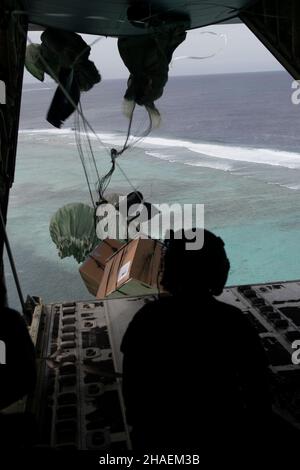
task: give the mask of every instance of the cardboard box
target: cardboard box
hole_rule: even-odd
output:
[[[102,279],[107,259],[111,257],[114,253],[125,244],[117,240],[107,239],[99,243],[99,244],[90,254],[86,259],[84,263],[80,266],[79,271],[82,278],[88,290],[92,295],[96,296],[99,286],[101,279]]]
[[[130,241],[121,248],[107,261],[97,294],[97,298],[131,296],[153,294],[164,291],[161,285],[161,267],[163,244],[157,240],[139,238]]]

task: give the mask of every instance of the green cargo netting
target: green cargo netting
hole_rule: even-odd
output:
[[[76,260],[79,263],[83,262],[87,256],[99,242],[98,237],[97,239],[95,228],[94,209],[86,204],[80,203],[70,203],[59,209],[52,217],[50,223],[50,234],[53,241],[56,245],[58,249],[58,253],[61,258],[73,256]]]

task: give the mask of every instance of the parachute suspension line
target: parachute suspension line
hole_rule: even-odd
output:
[[[59,78],[40,53],[39,52],[39,57],[50,74],[55,80],[61,89],[66,98],[74,108],[75,111],[79,114],[83,121],[85,126],[85,129],[88,128],[96,138],[97,140],[106,151],[108,154],[109,151],[97,134],[94,129],[85,116],[82,110],[82,107],[76,104],[66,89],[60,81]],[[132,125],[133,117],[134,107],[131,114],[128,129],[126,140],[122,150],[117,152],[119,157],[129,146],[128,142],[130,135]],[[31,40],[26,34],[23,28],[19,24],[19,27],[27,38],[29,43],[34,44]],[[151,130],[151,125],[145,134],[148,135]],[[141,136],[137,141],[140,141],[145,136]],[[130,146],[134,146],[136,142]]]
[[[119,156],[129,147],[128,142],[131,134],[131,130],[133,121],[133,117],[135,108],[136,105],[134,103],[134,105],[131,112],[128,126],[126,138],[125,142],[122,149],[120,151],[116,151],[117,154],[117,158]]]
[[[134,105],[131,112],[128,126],[126,139],[124,144],[121,150],[118,151],[114,148],[112,148],[110,152],[111,162],[111,167],[108,173],[102,177],[100,181],[99,182],[98,188],[99,198],[99,202],[105,200],[104,195],[105,192],[111,180],[111,178],[115,170],[117,157],[118,157],[123,154],[125,150],[129,147],[128,142],[130,137],[133,119],[134,112],[135,108],[135,103]]]
[[[147,106],[145,106],[149,119],[149,124],[147,128],[142,135],[135,140],[132,144],[131,147],[133,147],[143,140],[150,134],[153,127],[152,114],[151,116],[150,108]]]
[[[140,198],[138,190],[134,186],[127,175],[118,162],[117,159],[126,150],[130,148],[131,149],[144,139],[149,135],[153,127],[152,122],[152,118],[151,113],[149,107],[145,107],[149,117],[149,124],[147,128],[142,135],[131,142],[128,140],[133,137],[131,134],[134,113],[136,106],[135,102],[132,110],[130,115],[129,122],[126,139],[122,149],[119,151],[113,148],[111,150],[111,161],[112,165],[110,171],[104,176],[100,182],[98,191],[100,200],[105,200],[104,194],[110,182],[112,175],[116,168],[120,171],[132,189],[138,196],[142,202],[144,201]]]
[[[109,155],[109,151],[97,134],[92,126],[83,113],[81,105],[77,106],[65,87],[63,85],[54,71],[44,58],[40,52],[39,57],[46,69],[58,84],[64,95],[71,105],[81,118],[84,124],[87,137],[88,135],[87,129],[89,129],[96,139]],[[125,172],[116,161],[116,158],[122,154],[129,146],[128,141],[129,141],[135,106],[134,107],[131,114],[125,143],[119,152],[111,148],[110,155],[112,162],[112,167],[108,174],[103,177],[102,180],[108,176],[108,181],[103,192],[102,187],[101,180],[100,180],[98,189],[99,195],[103,194],[108,185],[116,166],[120,171],[135,192],[137,192],[137,190],[130,181],[129,177],[127,176]],[[92,193],[86,169],[84,161],[84,157],[80,140],[80,131],[77,135],[80,151],[80,155],[81,161],[84,167],[85,176],[88,183],[88,186],[93,207],[96,207]],[[130,147],[133,147],[136,143],[140,141],[149,134],[152,128],[152,118],[150,124],[144,135],[137,139]],[[15,20],[18,27],[21,32],[26,38],[31,45],[33,43],[22,26]],[[13,12],[12,18],[17,14],[24,14],[24,12]],[[78,126],[80,129],[79,120],[78,120]],[[149,112],[147,109],[149,116],[150,116]]]
[[[147,116],[142,120],[140,120],[139,126],[136,128],[135,133],[136,136],[140,136],[140,138],[143,138],[146,132],[147,131],[142,132],[142,129],[146,126]],[[136,144],[137,140],[137,138],[135,142],[134,137],[135,136],[131,136],[131,141],[129,145],[131,147],[132,147]]]
[[[116,165],[121,174],[122,174],[133,191],[133,192],[137,194],[138,198],[139,198],[141,203],[143,203],[143,200],[139,194],[139,192],[138,190],[133,184],[129,178],[126,173],[117,161],[116,164]]]
[[[131,131],[136,104],[135,102],[130,115],[129,122],[126,139],[122,149],[119,151],[113,148],[111,150],[111,168],[107,174],[99,181],[98,194],[99,192],[99,201],[105,201],[104,194],[110,182],[116,167],[124,177],[131,188],[133,192],[137,194],[141,203],[144,200],[139,196],[139,192],[118,162],[117,159],[122,153],[130,147],[130,149],[136,145],[149,135],[152,129],[152,116],[149,107],[145,107],[149,117],[149,123],[148,127],[141,136],[131,143],[128,142],[131,136]]]
[[[110,182],[112,175],[116,168],[120,171],[134,192],[138,192],[131,182],[129,178],[121,167],[117,161],[117,157],[123,154],[127,150],[133,147],[147,136],[148,136],[151,131],[152,127],[152,121],[151,114],[148,108],[146,108],[149,118],[150,123],[148,127],[140,137],[131,142],[130,141],[133,137],[131,134],[132,127],[135,108],[135,104],[130,115],[126,138],[124,143],[122,149],[118,151],[114,148],[110,150],[110,156],[112,165],[110,170],[105,176],[101,178],[99,174],[97,164],[90,139],[90,138],[87,126],[91,128],[87,119],[86,118],[83,120],[83,124],[85,133],[88,143],[89,147],[89,151],[92,157],[93,163],[97,176],[98,183],[97,186],[97,192],[98,192],[100,201],[105,199],[104,194]],[[93,129],[93,134],[100,144],[108,151],[108,149],[101,140],[96,132]],[[81,102],[79,102],[78,106],[81,112],[79,115],[84,115]]]
[[[74,121],[75,133],[75,139],[79,156],[81,161],[86,180],[92,204],[95,210],[96,207],[93,196],[86,167],[84,159],[84,155],[81,144],[80,133],[80,129],[79,114],[75,113]]]
[[[223,40],[224,44],[219,47],[215,52],[207,55],[201,56],[178,56],[173,58],[170,64],[171,68],[172,67],[174,62],[180,60],[190,59],[193,60],[203,60],[212,58],[216,57],[219,53],[223,52],[227,46],[228,42],[228,38],[226,34],[223,34],[217,33],[213,31],[203,31],[199,32],[199,35],[208,35],[217,37]]]
[[[150,133],[152,126],[152,121],[151,116],[148,110],[150,124],[144,134],[133,143],[129,144],[129,139],[131,135],[131,131],[133,120],[134,109],[133,108],[130,118],[125,142],[122,149],[119,152],[115,149],[111,149],[110,154],[112,166],[108,173],[103,177],[101,178],[98,171],[97,164],[90,139],[88,130],[91,126],[86,118],[83,119],[83,123],[86,137],[87,137],[89,147],[98,178],[97,191],[99,195],[99,201],[105,201],[104,194],[111,180],[111,178],[116,168],[118,169],[131,188],[135,193],[139,194],[137,188],[132,183],[130,179],[125,172],[116,159],[127,149],[132,147]],[[79,127],[79,134],[77,130],[77,133],[79,146],[82,158],[81,159],[84,169],[87,181],[89,181],[86,169],[82,150],[80,134],[80,117],[84,115],[80,101],[78,106],[80,109],[81,113],[77,113],[78,124],[75,127],[75,132]],[[95,131],[93,129],[93,134],[103,147],[108,150],[103,143]],[[98,203],[95,203],[93,198],[93,205],[95,209]],[[91,195],[90,182],[88,182],[89,189]]]
[[[86,124],[86,125],[105,149],[108,153],[108,149],[97,135],[93,128],[82,112],[76,104],[68,92],[59,79],[59,78],[52,68],[44,58],[41,53],[39,53],[39,57],[49,74],[49,75],[53,77],[62,91],[66,98],[73,107],[75,112],[76,110],[78,113]],[[20,30],[27,39],[30,44],[32,45],[33,43],[26,33],[22,26],[17,23]]]
[[[151,120],[151,115],[149,113],[150,124],[144,135],[139,138],[131,145],[128,143],[130,138],[133,118],[134,109],[131,114],[125,142],[122,149],[120,151],[116,151],[116,149],[111,149],[111,161],[112,165],[110,171],[105,176],[101,178],[98,171],[97,163],[95,158],[86,123],[87,119],[83,120],[84,131],[88,141],[89,150],[92,157],[93,164],[98,178],[97,189],[99,196],[99,200],[105,200],[104,194],[109,184],[116,167],[117,167],[120,172],[131,188],[135,193],[139,194],[137,188],[132,183],[126,173],[117,161],[117,157],[130,147],[132,147],[150,133],[152,127]],[[89,179],[84,159],[85,158],[82,149],[81,140],[80,113],[76,113],[77,120],[75,124],[75,135],[77,138],[76,142],[78,146],[78,149],[88,185],[91,198],[94,208],[97,206],[92,195],[91,185]],[[104,145],[95,132],[94,133],[96,139],[103,145]],[[84,114],[82,108],[81,102],[79,102],[79,107],[82,114]]]
[[[78,131],[78,135],[76,144],[80,146],[80,148],[78,148],[77,147],[78,153],[81,148],[83,159],[85,160],[83,160],[86,166],[86,170],[90,183],[91,188],[93,191],[93,185],[91,177],[94,173],[94,169],[92,166],[91,160],[88,153],[87,144],[85,137],[83,134],[82,126],[82,122],[80,119],[80,117],[77,112],[75,112],[75,116],[77,116],[74,121],[74,131]]]
[[[110,182],[112,176],[115,170],[115,163],[117,155],[117,151],[115,149],[111,149],[111,167],[107,174],[103,176],[99,182],[98,186],[99,202],[100,203],[105,200],[104,194]]]
[[[134,108],[130,115],[129,120],[130,118],[129,132],[127,135],[127,140],[131,137],[131,141],[127,141],[129,142],[124,150],[130,148],[130,149],[134,147],[140,142],[143,140],[150,134],[153,127],[152,117],[151,115],[150,108],[147,106],[142,106],[145,108],[149,118],[149,124],[145,131],[139,137],[135,137],[131,135],[131,131],[133,116],[134,110],[136,106],[136,103],[134,103]],[[139,134],[146,121],[146,117],[144,120],[140,122],[140,124],[137,129],[137,134]]]
[[[89,134],[86,123],[85,119],[83,122],[83,125],[84,129],[88,144],[89,151],[92,158],[92,162],[97,176],[97,180],[99,183],[100,177],[96,161],[93,150]],[[84,114],[83,111],[81,101],[79,101],[79,108],[82,114]]]
[[[130,146],[130,149],[134,147],[140,142],[142,141],[150,134],[153,127],[152,117],[151,114],[150,109],[148,106],[144,106],[145,109],[149,118],[149,124],[145,131],[143,132],[141,136],[134,138],[132,135],[132,140],[128,145],[129,148]],[[145,123],[146,121],[146,117],[140,124],[139,128],[138,126],[137,134],[141,133],[140,132],[140,130]]]

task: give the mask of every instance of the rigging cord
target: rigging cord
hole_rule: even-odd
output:
[[[89,135],[88,128],[92,133],[98,142],[110,156],[112,159],[112,154],[99,137],[90,123],[85,116],[82,110],[82,107],[77,105],[76,104],[66,89],[60,81],[58,77],[40,53],[39,52],[39,57],[46,69],[56,82],[61,89],[66,98],[73,107],[80,117],[84,123],[85,133],[89,140]],[[127,134],[126,141],[118,155],[123,153],[124,151],[128,149],[129,145],[128,143],[132,124],[133,112],[129,124],[129,131]],[[114,157],[114,163],[112,167],[117,167],[126,179],[131,184],[129,185],[135,190],[133,191],[138,193],[137,189],[133,186],[125,172],[115,160],[117,160]],[[34,44],[28,36],[26,32],[20,24],[16,22],[18,27],[22,33],[27,39],[30,44]],[[85,161],[81,145],[79,145],[80,148],[81,162]],[[137,142],[141,141],[144,137],[144,135],[134,141],[134,143],[129,146],[133,147]],[[95,206],[94,200],[91,195],[91,189],[89,183],[89,190],[93,206]],[[151,130],[151,126],[149,126],[145,134],[148,135]],[[86,168],[84,167],[85,176],[88,179]],[[92,148],[89,143],[90,150]],[[80,138],[76,141],[79,142]],[[107,178],[111,178],[111,174],[110,176]]]
[[[89,122],[74,101],[67,90],[60,81],[58,76],[57,75],[49,65],[40,52],[39,53],[39,57],[41,61],[45,67],[48,71],[48,72],[54,79],[62,91],[66,98],[73,107],[75,111],[77,111],[80,116],[82,119],[86,124],[86,125],[95,136],[103,148],[108,152],[108,149],[101,140]],[[21,26],[22,25],[18,25],[30,44],[34,44],[33,43],[24,30]]]
[[[91,142],[85,121],[83,121],[83,130],[86,137],[85,145],[86,147],[86,153],[89,157],[88,161],[89,161],[91,172],[95,172],[97,177],[97,182],[94,188],[96,190],[100,180],[100,175],[98,169]],[[77,135],[78,137],[76,142],[78,150],[81,150],[83,156],[82,160],[82,164],[85,168],[84,155],[82,150],[81,141],[81,136],[80,117],[76,110],[75,115],[75,133],[78,129]],[[82,105],[80,100],[78,104],[80,110],[83,115]],[[96,208],[96,204],[94,204],[94,208]],[[77,119],[77,125],[76,122],[76,117]]]
[[[99,174],[90,137],[85,120],[83,122],[84,134],[86,138],[88,147],[87,148],[87,152],[90,156],[90,163],[96,173],[97,177],[96,189],[99,197],[99,201],[105,201],[104,194],[111,180],[111,178],[115,170],[116,166],[125,178],[135,193],[139,194],[136,188],[134,187],[124,171],[117,162],[116,159],[125,152],[125,150],[133,148],[136,144],[146,137],[151,132],[152,126],[152,119],[151,114],[147,108],[146,109],[149,119],[149,126],[140,137],[136,138],[133,142],[129,141],[134,137],[131,134],[135,105],[134,105],[129,118],[129,122],[126,139],[121,150],[111,149],[110,153],[111,161],[111,167],[107,174],[102,177]],[[82,165],[85,166],[83,153],[81,143],[80,115],[76,112],[77,117],[77,121],[75,124],[75,130],[78,137],[77,141],[78,149],[82,156]],[[81,102],[78,105],[82,115],[84,115]],[[85,173],[88,179],[86,168],[85,169]]]
[[[92,145],[89,136],[87,127],[85,121],[83,121],[83,125],[85,134],[87,136],[88,146],[90,153],[92,157],[92,161],[95,169],[98,180],[100,179],[100,177],[97,166],[96,160],[94,155]],[[81,101],[79,101],[79,108],[83,115],[83,111]]]
[[[76,112],[74,121],[75,123],[75,139],[79,156],[81,161],[85,176],[88,187],[89,192],[92,204],[95,210],[96,206],[96,205],[94,200],[88,175],[84,160],[84,155],[82,149],[80,138],[80,125],[79,120],[78,118],[79,116]],[[76,124],[77,119],[78,121]],[[77,130],[78,128],[79,132]]]
[[[228,42],[228,38],[226,34],[222,33],[220,34],[213,31],[202,31],[204,32],[199,32],[199,35],[203,35],[207,34],[208,35],[215,36],[223,40],[224,40],[224,44],[215,52],[212,54],[207,55],[203,56],[178,56],[173,58],[170,64],[171,67],[175,61],[187,59],[198,60],[203,60],[212,58],[216,57],[219,53],[223,52],[227,46]]]
[[[127,137],[123,149],[115,154],[115,149],[111,149],[112,168],[113,170],[109,176],[109,181],[105,188],[106,189],[111,179],[115,167],[116,165],[118,169],[122,174],[128,183],[131,187],[133,191],[139,198],[141,203],[143,203],[143,199],[140,195],[139,191],[133,185],[128,177],[125,172],[115,159],[122,154],[126,150],[130,147],[130,150],[149,135],[153,127],[152,122],[152,117],[150,112],[147,106],[144,106],[148,114],[149,120],[149,126],[140,137],[136,138],[130,145],[129,143],[129,139],[131,135],[131,129],[133,120],[133,116],[136,104],[135,103],[130,116]]]
[[[84,171],[85,177],[87,181],[89,191],[93,207],[96,206],[93,196],[84,160],[84,154],[81,143],[80,121],[79,117],[82,119],[85,135],[88,141],[88,146],[96,172],[98,180],[98,193],[101,198],[104,198],[104,193],[107,188],[113,173],[117,167],[135,193],[139,194],[139,193],[130,180],[125,171],[116,160],[118,156],[122,155],[129,147],[132,148],[144,139],[152,131],[152,119],[150,111],[147,106],[146,108],[149,118],[149,126],[142,135],[130,143],[131,131],[135,106],[135,104],[130,116],[127,134],[125,142],[121,150],[118,151],[113,148],[109,151],[83,113],[81,102],[77,106],[67,90],[60,81],[58,76],[44,58],[40,52],[39,57],[45,68],[57,83],[66,98],[73,107],[78,116],[77,127],[77,141],[80,158]],[[89,130],[93,134],[98,142],[110,156],[111,160],[111,168],[108,173],[101,178],[98,171],[97,166],[89,136]],[[16,22],[17,26],[21,32],[26,38],[30,44],[34,44],[28,36],[22,25],[17,22],[15,16],[27,13],[23,11],[13,11],[12,16]],[[91,44],[98,42],[99,38]],[[141,200],[142,203],[144,201],[138,196]],[[104,180],[102,184],[101,180]]]
[[[123,154],[125,150],[129,147],[128,142],[130,137],[133,120],[133,116],[135,108],[135,103],[132,109],[129,120],[129,123],[127,131],[126,139],[123,146],[121,150],[119,150],[119,151],[114,148],[111,149],[110,158],[111,156],[111,167],[108,173],[102,177],[99,181],[98,190],[100,200],[104,200],[104,193],[106,190],[111,180],[111,178],[115,170],[116,163],[116,159],[121,155]]]
[[[126,150],[130,147],[131,148],[139,141],[147,135],[148,135],[151,129],[151,122],[144,134],[134,142],[130,144],[129,140],[131,136],[131,130],[134,110],[132,110],[126,138],[125,142],[121,150],[111,149],[111,167],[108,173],[101,178],[99,174],[89,133],[85,121],[83,121],[84,132],[83,132],[87,140],[88,147],[87,152],[90,156],[90,162],[91,166],[96,173],[97,177],[96,189],[99,196],[99,200],[105,201],[104,194],[109,184],[116,167],[117,166],[119,170],[135,193],[139,194],[137,190],[133,185],[126,173],[118,163],[117,164],[116,158],[121,155]],[[91,199],[92,199],[91,185],[89,179],[84,159],[81,140],[80,114],[76,112],[75,127],[76,142],[78,150],[84,170],[90,191]],[[82,105],[80,102],[79,107],[83,115]],[[96,205],[93,198],[93,207],[98,206]]]

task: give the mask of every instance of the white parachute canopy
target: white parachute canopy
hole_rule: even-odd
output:
[[[52,217],[50,223],[50,234],[53,241],[57,247],[60,258],[63,258],[73,256],[76,260],[79,263],[83,262],[88,255],[95,247],[99,242],[96,233],[95,226],[94,209],[86,204],[80,203],[70,203],[60,208]]]

